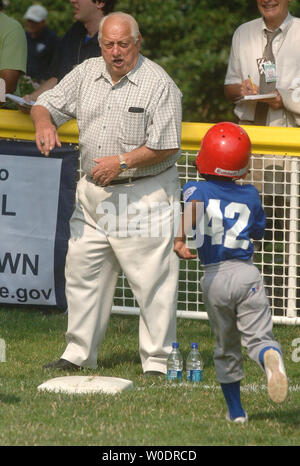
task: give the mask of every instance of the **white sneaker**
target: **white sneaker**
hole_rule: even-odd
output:
[[[244,424],[248,422],[248,416],[246,412],[245,411],[245,416],[238,417],[232,420],[228,411],[226,414],[226,419],[228,422],[232,422],[237,423]]]
[[[269,396],[271,400],[277,403],[281,403],[286,399],[288,391],[288,380],[285,371],[283,360],[280,353],[277,351],[272,349],[268,349],[264,354],[264,365],[268,383],[268,390]]]

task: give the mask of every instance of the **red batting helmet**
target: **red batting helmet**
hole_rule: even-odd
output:
[[[205,174],[222,176],[236,179],[245,177],[248,172],[249,159],[251,154],[251,143],[248,135],[245,130],[236,124],[228,122],[223,122],[215,125],[210,128],[204,137],[202,141],[200,150],[197,155],[196,164],[198,170],[200,174]]]

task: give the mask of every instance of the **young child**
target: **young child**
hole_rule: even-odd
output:
[[[227,420],[237,423],[246,423],[248,417],[242,406],[240,395],[240,382],[244,375],[243,371],[241,345],[245,346],[249,357],[256,362],[266,374],[268,383],[268,392],[272,401],[280,403],[285,400],[288,390],[288,383],[283,362],[280,345],[274,338],[272,328],[272,318],[268,300],[259,270],[252,264],[253,246],[251,239],[259,240],[264,236],[265,216],[257,189],[252,185],[237,185],[234,180],[245,177],[249,169],[251,145],[248,135],[241,127],[232,123],[224,122],[212,126],[204,137],[196,161],[197,170],[206,181],[188,181],[183,188],[185,207],[181,227],[175,239],[174,250],[180,258],[189,259],[197,258],[186,245],[186,235],[192,228],[199,257],[203,266],[204,274],[201,283],[204,302],[212,329],[216,338],[214,361],[217,380],[220,384],[228,407]]]

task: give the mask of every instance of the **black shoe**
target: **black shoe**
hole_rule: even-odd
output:
[[[61,358],[59,360],[49,363],[43,366],[44,369],[49,369],[66,370],[80,370],[81,368],[82,367],[71,362]]]
[[[160,377],[165,376],[165,374],[159,371],[148,371],[143,374],[146,376],[153,376]]]

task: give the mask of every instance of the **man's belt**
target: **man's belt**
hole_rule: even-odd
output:
[[[160,173],[155,175],[147,175],[139,177],[117,178],[119,179],[117,179],[111,180],[109,184],[105,187],[113,186],[111,185],[128,184],[132,184],[133,182],[141,180],[147,178],[152,178],[159,175],[165,171],[172,167],[168,167],[167,169]],[[97,185],[97,184],[90,175],[87,175],[86,177],[88,181],[89,181]]]
[[[112,185],[125,184],[130,184],[136,181],[146,178],[152,177],[157,175],[145,175],[147,176],[138,177],[134,177],[122,178],[111,180],[108,186]]]

